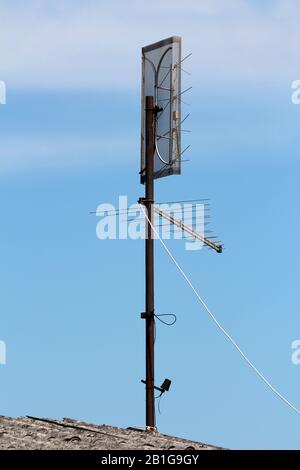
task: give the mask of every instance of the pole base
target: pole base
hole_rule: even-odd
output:
[[[153,433],[157,432],[157,428],[155,427],[150,426],[146,426],[146,432]]]

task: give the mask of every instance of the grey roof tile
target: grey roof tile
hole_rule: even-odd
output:
[[[0,449],[39,449],[44,450],[57,449],[72,450],[76,449],[115,450],[136,450],[140,449],[147,450],[165,450],[169,449],[178,450],[188,449],[203,450],[215,450],[221,448],[214,446],[166,435],[156,432],[147,432],[131,428],[124,429],[105,425],[97,425],[66,418],[62,421],[30,417],[23,417],[13,418],[0,416]]]

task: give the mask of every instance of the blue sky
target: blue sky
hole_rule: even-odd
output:
[[[144,325],[138,316],[144,308],[144,245],[141,240],[99,241],[96,236],[97,219],[88,213],[104,202],[118,203],[118,195],[127,195],[132,204],[144,192],[139,183],[140,83],[140,47],[174,33],[182,36],[185,53],[194,52],[186,68],[193,74],[185,82],[192,85],[188,143],[192,144],[182,175],[156,181],[156,200],[211,198],[212,226],[227,248],[221,256],[206,250],[187,252],[182,241],[172,241],[168,244],[213,311],[267,378],[299,408],[299,367],[291,364],[291,342],[300,337],[298,283],[300,262],[296,243],[300,230],[298,214],[300,164],[298,154],[300,107],[291,104],[291,82],[300,76],[297,56],[299,7],[296,1],[271,1],[263,3],[237,0],[202,2],[163,2],[162,15],[153,29],[158,4],[156,0],[148,6],[142,2],[55,2],[8,2],[0,7],[4,24],[0,32],[0,78],[7,84],[7,104],[0,107],[0,137],[1,263],[0,338],[7,344],[7,365],[0,366],[1,414],[13,416],[26,414],[56,418],[67,416],[92,422],[124,426],[144,424],[144,392],[139,380],[144,377]],[[158,324],[156,356],[158,384],[167,376],[173,381],[170,391],[163,399],[157,427],[162,432],[233,448],[299,448],[299,417],[271,394],[220,334],[194,298],[160,247],[156,242],[156,311],[177,314],[177,323],[171,328]]]

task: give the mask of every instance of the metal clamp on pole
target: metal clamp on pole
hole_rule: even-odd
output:
[[[138,204],[146,206],[148,202],[149,203],[154,203],[154,200],[152,199],[148,199],[144,197],[140,197],[137,202],[138,202]]]
[[[171,381],[171,380],[166,378],[163,382],[161,386],[159,387],[158,387],[154,385],[152,387],[153,389],[158,391],[160,392],[160,396],[167,391],[169,391],[172,382]],[[145,380],[141,380],[141,384],[142,383],[146,385],[147,385],[147,382]]]
[[[140,315],[140,318],[143,319],[147,320],[148,319],[153,319],[154,317],[154,311],[152,312],[148,312],[150,313],[144,312],[143,311]]]

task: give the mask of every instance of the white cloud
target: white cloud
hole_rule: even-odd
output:
[[[300,4],[298,0],[281,0],[266,2],[259,2],[244,0],[152,0],[148,2],[139,0],[111,0],[95,1],[62,0],[58,1],[15,0],[0,5],[0,36],[1,78],[7,82],[8,87],[28,88],[121,89],[138,88],[140,72],[140,48],[144,45],[170,35],[177,34],[183,36],[184,50],[193,52],[193,58],[188,65],[193,74],[193,80],[213,81],[221,84],[222,80],[264,82],[290,81],[299,77],[298,45],[300,41]]]
[[[77,0],[44,1],[32,0],[15,0],[0,4],[0,79],[5,81],[9,92],[12,88],[25,89],[67,89],[104,90],[140,89],[140,49],[143,45],[174,34],[182,36],[185,52],[193,51],[193,57],[186,66],[193,74],[192,80],[194,88],[205,86],[205,80],[214,83],[221,91],[225,82],[249,84],[263,82],[271,87],[281,81],[285,81],[288,98],[291,82],[300,77],[300,64],[298,59],[300,0],[282,0],[266,2],[251,0],[153,0],[149,2],[138,0],[88,0],[84,2]],[[0,172],[29,168],[55,168],[84,165],[97,165],[120,159],[119,155],[138,155],[139,151],[136,136],[132,140],[122,136],[115,141],[111,136],[101,137],[58,134],[36,135],[6,135],[1,136],[0,157]],[[210,144],[216,137],[216,129],[212,137],[205,131]],[[226,142],[231,138],[226,132],[220,139]]]
[[[56,134],[38,135],[29,135],[16,134],[12,135],[1,136],[0,157],[0,174],[14,170],[33,169],[63,168],[80,166],[83,167],[105,165],[126,159],[126,155],[130,155],[138,152],[135,141],[122,136],[116,140],[110,138],[78,137],[75,135],[60,135]]]

